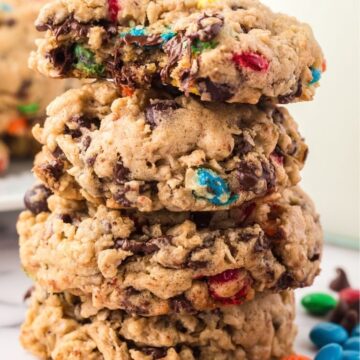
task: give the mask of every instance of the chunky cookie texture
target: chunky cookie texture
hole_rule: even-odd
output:
[[[45,0],[28,1],[24,0],[7,0],[1,2],[0,13],[0,127],[0,137],[10,149],[11,156],[26,156],[33,155],[38,148],[37,144],[31,136],[31,128],[35,123],[43,121],[45,117],[45,108],[55,97],[66,90],[70,84],[74,84],[74,81],[66,80],[52,81],[30,70],[27,65],[29,52],[35,48],[36,31],[34,27],[34,22],[40,9],[46,2]],[[4,170],[0,159],[0,171]]]
[[[291,17],[273,12],[256,0],[140,0],[135,2],[130,0],[56,0],[43,8],[36,22],[37,29],[46,33],[37,43],[37,50],[31,55],[30,66],[50,77],[109,78],[126,89],[143,88],[162,84],[172,86],[187,94],[196,94],[204,101],[215,101],[247,103],[255,104],[262,98],[270,98],[279,103],[312,99],[322,73],[326,66],[321,50],[315,39],[309,26]]]
[[[177,96],[158,90],[137,91],[130,96],[121,97],[113,84],[100,82],[84,86],[80,89],[69,91],[55,100],[48,108],[48,117],[43,128],[36,126],[33,133],[43,147],[35,162],[34,171],[38,178],[56,193],[67,199],[85,199],[95,204],[103,204],[110,208],[135,208],[145,212],[165,208],[171,211],[204,211],[225,209],[238,206],[290,186],[296,185],[300,179],[299,173],[306,159],[307,148],[297,129],[297,125],[285,109],[265,102],[256,106],[252,105],[209,103],[204,104],[191,97]]]
[[[31,305],[21,330],[20,341],[25,348],[41,359],[64,360],[92,359],[97,360],[207,360],[211,359],[222,360],[275,360],[291,353],[296,330],[294,323],[294,299],[292,291],[257,297],[254,301],[238,306],[233,306],[210,312],[202,312],[194,316],[190,314],[163,316],[148,318],[129,315],[121,311],[112,311],[106,310],[98,312],[91,311],[84,315],[85,304],[81,302],[81,298],[65,293],[50,295],[39,288],[32,294]]]
[[[48,212],[43,201],[49,192],[41,186],[29,192],[26,203],[29,210],[21,213],[17,227],[20,237],[20,254],[23,267],[30,276],[51,292],[68,291],[81,297],[95,308],[123,309],[129,313],[144,316],[151,316],[172,313],[189,313],[226,306],[240,304],[254,298],[254,294],[300,287],[311,285],[319,270],[322,247],[322,234],[320,225],[311,200],[298,188],[288,189],[281,194],[274,194],[258,203],[248,203],[242,207],[216,212],[174,213],[163,211],[152,213],[143,213],[132,210],[111,210],[102,205],[95,207],[80,201],[67,201],[57,196],[48,197]]]

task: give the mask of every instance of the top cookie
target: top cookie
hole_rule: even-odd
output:
[[[256,104],[262,97],[272,98],[275,102],[282,103],[312,99],[325,64],[321,50],[315,39],[309,26],[299,22],[294,18],[273,12],[256,0],[137,0],[56,0],[43,8],[36,22],[37,30],[46,31],[45,37],[37,42],[38,49],[30,57],[30,66],[48,76],[55,77],[108,78],[127,88],[142,88],[162,83],[173,86],[187,94],[192,93],[200,96],[202,101],[220,101]]]

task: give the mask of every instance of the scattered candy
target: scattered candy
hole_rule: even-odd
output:
[[[317,354],[314,360],[341,360],[342,358],[342,354],[343,352],[341,346],[337,344],[331,344],[324,346]]]
[[[104,71],[104,67],[102,64],[98,64],[96,63],[94,54],[89,50],[78,44],[76,44],[74,52],[76,60],[75,67],[75,68],[85,73],[87,75],[85,76],[90,76],[101,75]]]
[[[339,344],[343,344],[348,338],[348,334],[346,330],[341,326],[337,324],[328,322],[318,323],[311,331],[310,334],[310,338],[313,343],[319,348],[321,348],[326,345],[333,343]]]
[[[144,28],[139,26],[137,27],[135,27],[131,29],[130,30],[128,33],[133,36],[142,36],[146,35],[146,32]]]
[[[170,40],[175,36],[176,36],[177,33],[172,31],[168,31],[168,32],[163,33],[160,35],[164,42],[166,42]]]
[[[199,54],[206,50],[213,49],[218,45],[218,43],[212,40],[207,42],[199,41],[201,40],[196,39],[192,45],[191,44],[191,49],[193,54]]]
[[[29,103],[31,104],[19,105],[18,105],[17,109],[23,114],[29,115],[33,115],[36,114],[40,107],[38,103]]]
[[[27,131],[28,127],[28,123],[26,119],[22,117],[18,117],[20,118],[16,118],[10,121],[10,123],[8,126],[6,131],[7,133],[8,134],[12,136],[22,135]]]
[[[342,356],[342,360],[359,360],[360,358],[360,353],[357,351],[355,351],[347,350],[343,352]]]
[[[232,203],[238,199],[238,195],[231,196],[231,193],[227,182],[212,170],[204,168],[198,168],[195,173],[195,182],[196,186],[193,189],[195,196],[206,199],[215,205],[228,205]]]
[[[359,324],[352,330],[351,335],[351,337],[360,336],[360,324]]]
[[[120,9],[118,2],[118,0],[108,0],[108,7],[110,20],[114,22],[117,20],[117,16]]]
[[[347,276],[345,272],[342,268],[337,268],[336,270],[337,274],[336,278],[333,280],[331,282],[329,286],[331,290],[338,292],[346,288],[349,288],[350,286]]]
[[[339,294],[340,299],[351,305],[352,304],[360,300],[360,290],[356,289],[353,289],[349,287],[348,288],[341,290]]]
[[[252,69],[252,70],[260,72],[264,72],[268,70],[269,66],[269,63],[267,59],[263,56],[259,54],[255,53],[247,52],[243,52],[245,53],[238,54],[234,54],[232,58],[233,62],[235,62],[238,66]]]
[[[350,338],[345,342],[343,346],[344,350],[350,350],[360,352],[360,338],[359,336],[355,336]]]
[[[326,72],[327,68],[327,63],[325,59],[324,60],[322,64],[322,73]]]
[[[323,293],[314,293],[307,295],[302,298],[301,302],[304,308],[310,313],[316,315],[324,315],[328,313],[328,312],[336,307],[337,301],[330,295]]]
[[[309,83],[309,85],[311,85],[317,83],[321,78],[321,71],[318,69],[314,68],[310,68],[312,75],[312,79]]]

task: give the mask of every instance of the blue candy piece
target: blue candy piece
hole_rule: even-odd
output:
[[[12,12],[13,10],[12,6],[10,4],[4,3],[0,3],[0,10],[6,12]]]
[[[314,68],[310,68],[312,73],[312,79],[309,83],[309,85],[311,85],[317,83],[321,78],[321,70]]]
[[[167,42],[168,41],[175,36],[176,36],[176,32],[170,31],[163,33],[160,35],[164,42]]]
[[[359,337],[360,335],[360,324],[359,324],[352,330],[351,337],[355,337],[355,336]]]
[[[232,203],[238,199],[238,195],[231,196],[231,193],[228,185],[226,181],[213,171],[209,169],[204,168],[200,168],[196,170],[196,177],[195,181],[201,188],[198,192],[195,188],[194,192],[197,197],[204,198],[213,204],[219,206],[224,205],[228,205]]]
[[[342,360],[342,355],[343,351],[341,346],[337,344],[333,343],[325,346],[318,352],[314,360]]]
[[[130,29],[129,34],[133,36],[141,36],[145,35],[145,29],[141,27],[137,27]]]
[[[348,339],[343,345],[344,350],[351,350],[355,351],[360,352],[360,337],[356,336]]]
[[[318,324],[311,330],[310,335],[311,340],[318,348],[322,348],[322,347],[331,343],[343,344],[348,338],[348,334],[346,330],[341,326],[337,324],[329,322],[323,322]]]
[[[360,360],[360,353],[358,351],[346,350],[347,351],[343,351],[343,353],[342,360]]]

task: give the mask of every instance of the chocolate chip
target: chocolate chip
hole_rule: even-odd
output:
[[[80,128],[83,127],[89,129],[93,126],[97,129],[100,127],[100,119],[97,117],[79,116],[73,116],[71,120],[71,121],[77,123]]]
[[[242,134],[234,136],[234,146],[233,151],[232,153],[239,156],[244,155],[250,152],[254,149],[254,145],[253,145],[248,141],[243,133]]]
[[[163,40],[160,35],[153,34],[149,35],[135,36],[128,33],[123,37],[120,39],[127,45],[135,45],[140,47],[151,46],[156,46],[162,44]]]
[[[266,182],[267,186],[267,191],[271,191],[274,190],[276,182],[276,178],[274,166],[271,164],[266,163],[262,162],[263,175],[262,175]]]
[[[61,148],[57,145],[55,149],[52,153],[52,154],[56,159],[61,160],[65,160],[66,158],[65,154],[64,153]]]
[[[73,220],[71,216],[72,215],[66,214],[60,214],[59,217],[64,223],[71,224]]]
[[[92,140],[90,136],[85,136],[82,140],[81,144],[82,144],[83,151],[86,151],[89,147],[91,143]]]
[[[276,285],[276,289],[279,290],[285,290],[292,287],[296,284],[296,282],[290,273],[286,272],[282,274]]]
[[[25,293],[23,297],[23,301],[24,301],[28,300],[31,296],[33,292],[35,289],[34,285],[33,287],[32,285]]]
[[[275,107],[272,112],[272,114],[271,116],[274,122],[274,123],[279,124],[283,124],[284,120],[284,116],[282,112],[277,108]]]
[[[309,259],[311,262],[314,262],[319,260],[320,258],[320,254],[318,253],[313,254]]]
[[[259,181],[259,177],[256,174],[257,168],[253,163],[245,161],[241,161],[238,168],[238,176],[239,184],[241,189],[247,191],[251,191],[255,189]]]
[[[159,125],[161,121],[165,116],[169,116],[169,112],[173,111],[181,107],[173,100],[151,100],[149,105],[146,107],[145,112],[145,117],[146,121],[150,126],[151,129],[153,129]]]
[[[142,352],[147,355],[152,356],[153,360],[161,359],[167,355],[167,348],[163,347],[159,348],[151,347],[143,347],[145,348],[141,348],[141,352]]]
[[[349,309],[349,305],[344,301],[343,301],[340,299],[337,305],[334,310],[331,311],[329,315],[329,321],[337,323],[340,323],[344,317],[346,313]]]
[[[59,47],[52,49],[48,52],[47,56],[52,64],[58,71],[60,75],[66,75],[71,69],[73,65],[75,60],[74,49],[74,45],[63,45]]]
[[[11,19],[7,19],[1,20],[0,18],[0,26],[4,26],[11,27],[15,26],[17,22],[16,19],[10,18]]]
[[[114,244],[115,249],[121,249],[125,251],[129,251],[137,255],[149,255],[159,250],[160,248],[158,245],[159,240],[161,242],[161,238],[155,238],[146,242],[126,239],[119,239],[115,240],[115,246]]]
[[[329,286],[331,290],[338,292],[346,288],[352,287],[351,286],[349,282],[345,271],[341,268],[337,268],[336,271],[337,275],[335,279],[332,280]]]
[[[254,245],[253,250],[256,253],[266,251],[270,249],[270,242],[269,238],[263,233],[260,233]]]
[[[116,183],[120,185],[124,184],[127,180],[128,182],[128,177],[130,173],[129,169],[124,166],[122,160],[121,161],[120,157],[115,165],[113,175]]]
[[[114,195],[114,199],[116,202],[124,207],[130,208],[132,204],[126,197],[126,193],[129,191],[127,187],[125,187],[125,189],[120,190]]]
[[[182,313],[191,314],[196,313],[196,311],[193,307],[191,302],[183,295],[181,295],[171,299],[171,305],[170,305],[173,311],[177,313]]]
[[[209,263],[208,262],[208,261],[190,260],[189,260],[185,263],[187,264],[183,267],[189,268],[195,270],[197,270],[202,269],[207,267]]]
[[[66,125],[65,124],[64,130],[64,134],[70,135],[73,139],[81,138],[82,134],[81,130],[77,128],[75,129],[71,129]]]
[[[297,82],[297,86],[293,91],[288,94],[281,96],[278,97],[278,100],[280,104],[287,104],[291,102],[296,98],[301,96],[302,94],[302,84],[300,79],[298,83]]]
[[[212,82],[208,77],[206,78],[201,78],[197,79],[197,84],[201,95],[206,94],[210,95],[210,100],[214,101],[218,101],[221,102],[226,101],[231,98],[233,94],[232,93],[230,87],[226,84],[220,84]]]
[[[48,197],[52,195],[52,192],[42,184],[40,184],[35,186],[31,189],[26,192],[24,198],[24,203],[26,208],[36,215],[42,212],[46,212],[50,210],[48,208],[47,201]]]
[[[357,311],[353,310],[349,310],[345,315],[343,319],[341,320],[339,324],[345,328],[348,332],[351,332],[354,327],[358,324],[359,320],[359,314]]]
[[[30,79],[26,79],[22,81],[17,91],[16,96],[17,98],[21,99],[25,99],[27,98],[29,94],[29,90],[32,84],[32,80]]]
[[[213,214],[210,212],[191,212],[190,215],[189,219],[196,224],[197,228],[199,229],[208,228],[212,219]]]

